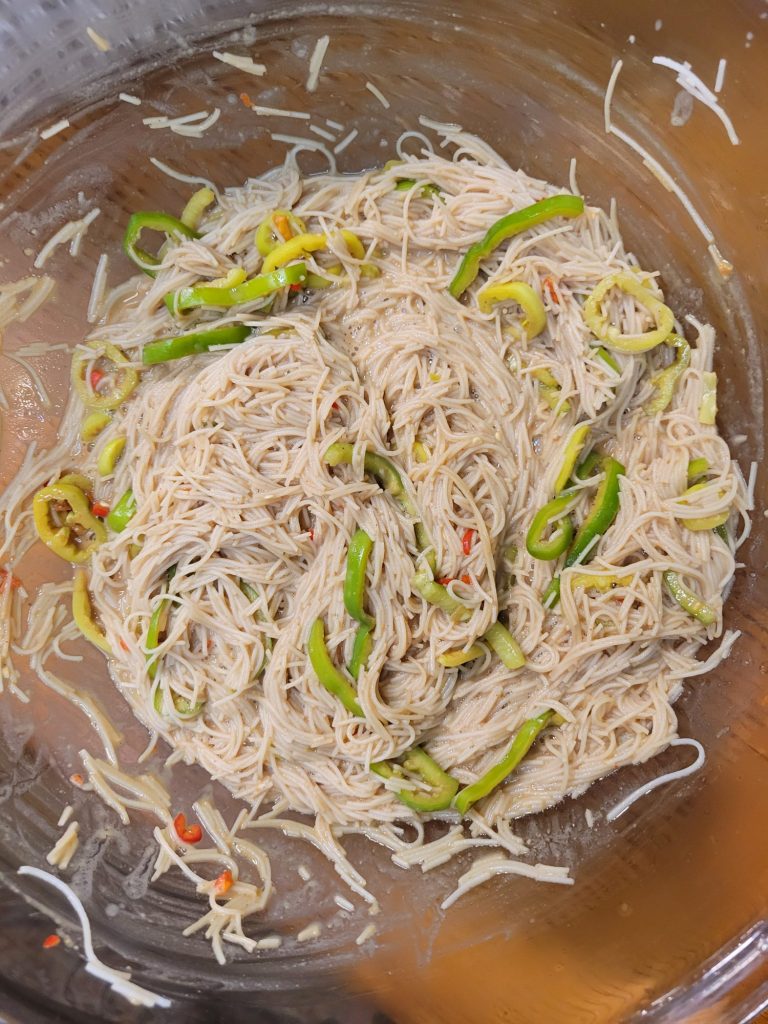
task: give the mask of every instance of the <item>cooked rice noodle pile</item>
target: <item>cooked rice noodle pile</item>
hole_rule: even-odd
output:
[[[111,534],[92,560],[90,590],[113,651],[109,671],[137,717],[189,763],[196,762],[246,803],[307,813],[338,835],[361,830],[393,848],[391,822],[422,821],[369,766],[419,745],[465,785],[498,761],[523,721],[552,707],[565,723],[546,730],[514,775],[478,807],[485,824],[509,846],[508,820],[549,807],[617,768],[655,756],[676,734],[674,703],[703,643],[722,634],[721,602],[735,570],[733,549],[710,530],[690,531],[678,517],[693,511],[681,502],[690,459],[706,458],[711,480],[696,497],[697,516],[728,509],[747,518],[747,487],[716,428],[698,422],[703,372],[712,368],[713,330],[697,324],[692,359],[665,413],[649,416],[642,410],[666,351],[616,356],[619,376],[598,358],[582,314],[583,300],[607,274],[637,267],[606,213],[591,207],[577,220],[551,222],[514,237],[483,264],[489,282],[524,281],[545,298],[547,329],[532,341],[523,334],[517,306],[482,313],[473,294],[460,304],[446,290],[461,257],[499,217],[563,190],[512,169],[477,138],[451,130],[452,160],[425,150],[402,166],[355,176],[303,177],[295,161],[224,195],[202,223],[200,239],[168,247],[159,274],[120,289],[92,337],[115,343],[140,366],[144,343],[177,330],[162,300],[170,290],[223,276],[237,264],[252,275],[261,269],[253,233],[270,211],[286,207],[331,239],[330,250],[305,259],[312,272],[340,263],[343,271],[332,287],[197,316],[195,324],[253,323],[254,335],[243,344],[152,368],[89,453],[71,456],[83,408],[72,399],[57,451],[29,461],[6,501],[6,541],[18,555],[31,537],[27,505],[32,490],[74,462],[96,482],[96,497],[110,505],[131,486],[139,509],[123,533]],[[631,581],[606,592],[571,586],[563,572],[561,603],[547,610],[540,600],[556,565],[529,556],[524,540],[533,515],[551,499],[569,430],[589,420],[592,441],[625,464],[619,515],[580,572],[617,573]],[[348,663],[355,629],[341,598],[348,543],[358,526],[373,538],[365,601],[376,622],[371,656],[356,685],[365,720],[353,717],[319,682],[305,654],[308,630],[322,616],[335,663]],[[461,623],[423,601],[410,582],[424,556],[414,546],[413,523],[361,466],[366,447],[389,456],[407,480],[433,543],[441,577],[470,579],[450,586],[473,610]],[[443,668],[437,656],[475,641],[502,614],[528,657],[525,667],[510,673],[490,651],[459,669]],[[662,585],[662,571],[675,568],[718,614],[708,628],[676,605]],[[154,682],[147,673],[146,626],[166,591],[172,605]],[[94,460],[104,441],[126,434],[127,450],[112,478],[99,479]],[[626,333],[649,328],[646,311],[618,292],[610,312]],[[322,456],[336,440],[355,443],[354,464],[330,469]],[[546,402],[534,370],[549,369],[561,388],[555,409]],[[442,196],[393,189],[402,177],[438,184]],[[354,230],[366,248],[365,261],[351,257],[338,231]],[[177,714],[172,695],[205,705],[195,719]],[[585,487],[574,516],[583,519],[595,489]],[[454,827],[445,838],[459,851],[469,832]],[[461,543],[467,529],[476,531],[469,556]],[[364,274],[366,261],[379,267],[379,277]],[[242,590],[243,580],[258,594],[254,602]]]

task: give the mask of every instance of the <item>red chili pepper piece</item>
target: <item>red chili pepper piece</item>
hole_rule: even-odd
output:
[[[109,514],[110,508],[102,502],[94,501],[91,506],[91,511],[93,515],[100,518],[104,518]]]
[[[43,940],[42,945],[42,949],[48,949],[56,947],[60,944],[61,940],[59,936],[55,934],[50,934]]]
[[[7,584],[9,583],[11,589],[18,589],[21,585],[21,580],[11,573],[6,570],[0,569],[0,593],[5,589]]]
[[[309,537],[310,541],[314,541],[314,529],[310,529],[308,532]]]
[[[542,281],[548,291],[552,301],[558,305],[560,301],[557,292],[555,289],[554,284],[551,278],[547,277]]]
[[[293,284],[289,285],[289,290],[293,292],[298,292],[302,290],[303,286],[302,284],[296,283],[297,284]]]
[[[176,815],[173,823],[177,835],[182,842],[190,844],[195,844],[201,840],[203,835],[201,826],[197,822],[187,826],[186,817],[182,812]]]
[[[91,389],[95,391],[101,381],[105,375],[102,371],[96,368],[92,368],[90,375],[90,383]]]
[[[252,101],[249,95],[245,92],[242,92],[238,95],[241,101],[247,108],[251,108],[253,105]]]
[[[465,556],[469,556],[474,542],[475,530],[471,528],[465,530],[462,539],[462,548]]]
[[[217,895],[223,895],[232,887],[234,880],[230,869],[224,869],[214,881],[214,890]]]
[[[119,638],[119,644],[122,650],[128,653],[130,649],[128,645],[123,638]]]

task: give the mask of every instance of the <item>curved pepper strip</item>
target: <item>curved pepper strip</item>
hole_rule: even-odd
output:
[[[153,652],[162,641],[167,630],[167,626],[170,613],[171,602],[169,598],[165,598],[156,605],[150,619],[145,644],[146,652]],[[147,653],[148,673],[151,680],[155,679],[159,665],[159,660],[153,653]],[[168,585],[176,573],[176,566],[172,565],[167,571],[166,578]]]
[[[172,690],[171,696],[176,713],[182,718],[187,719],[192,719],[197,717],[204,711],[206,701],[197,701],[192,703],[187,699]],[[153,701],[154,709],[159,715],[163,715],[163,706],[164,688],[161,686],[157,686],[154,694]]]
[[[576,471],[577,478],[584,479],[599,465],[604,475],[586,516],[579,528],[568,552],[563,568],[566,569],[583,562],[595,543],[595,539],[605,533],[614,521],[619,510],[620,478],[625,472],[624,466],[614,458],[592,452]],[[546,607],[551,608],[558,602],[560,594],[560,576],[555,576],[542,595],[542,601]]]
[[[215,347],[241,343],[254,332],[252,328],[242,324],[234,324],[228,326],[158,339],[145,345],[142,352],[142,360],[145,365],[152,365],[206,352]]]
[[[413,810],[423,813],[436,812],[448,808],[459,787],[459,781],[447,773],[421,747],[413,747],[393,763],[386,761],[370,763],[371,770],[376,774],[386,779],[403,776],[403,770],[416,775],[431,788],[429,793],[418,790],[401,790],[394,794],[403,804]]]
[[[567,578],[572,590],[580,588],[588,590],[595,590],[605,594],[615,588],[629,586],[634,576],[630,575],[620,576],[616,574],[572,574]]]
[[[129,488],[123,494],[117,503],[111,510],[106,518],[106,522],[110,529],[117,533],[122,532],[136,513],[137,507],[136,500],[132,490]]]
[[[305,234],[307,229],[304,221],[290,210],[276,209],[269,214],[261,223],[257,229],[255,236],[256,247],[261,255],[265,257],[275,250],[282,242],[287,240],[294,235]],[[277,227],[276,220],[287,228],[288,237]]]
[[[447,587],[436,582],[426,572],[417,572],[411,582],[413,587],[427,603],[436,606],[445,612],[455,621],[467,621],[471,616],[472,610],[452,596]]]
[[[552,409],[558,409],[560,415],[563,415],[570,411],[571,406],[569,400],[565,400],[561,399],[561,386],[550,370],[543,368],[539,368],[532,371],[532,376],[538,381],[540,394],[548,406]]]
[[[482,260],[488,258],[496,248],[511,237],[556,217],[574,218],[584,213],[584,203],[581,197],[564,194],[545,199],[510,214],[497,221],[490,227],[481,241],[472,245],[465,255],[449,287],[450,294],[458,299],[474,281],[478,274]]]
[[[679,517],[682,525],[693,531],[713,530],[724,525],[728,520],[730,516],[730,508],[710,516],[689,518]],[[700,491],[709,484],[705,481],[689,486],[684,493],[683,497],[693,494]]]
[[[461,789],[453,800],[453,805],[463,816],[479,800],[487,796],[514,771],[526,755],[538,736],[554,717],[553,710],[548,710],[540,715],[525,722],[515,736],[509,749],[503,759],[485,773],[472,784]]]
[[[187,227],[193,230],[197,229],[205,211],[215,200],[215,194],[209,187],[203,187],[195,192],[187,202],[179,220]]]
[[[701,457],[690,460],[687,469],[687,480],[689,484],[695,484],[697,480],[708,472],[709,468],[709,464],[708,459]]]
[[[37,491],[33,499],[33,519],[39,537],[51,550],[65,560],[77,564],[85,562],[107,537],[106,529],[101,521],[91,513],[89,500],[83,490],[73,483],[59,481]],[[53,503],[69,506],[69,512],[63,512],[63,523],[56,526],[51,517],[51,507]],[[76,526],[91,533],[93,538],[80,546],[74,535]]]
[[[433,195],[437,197],[442,203],[445,203],[442,193],[442,189],[434,183],[431,182],[421,183],[421,197],[427,198]],[[415,179],[398,179],[394,187],[394,191],[410,191],[419,184]]]
[[[84,404],[92,409],[100,411],[115,409],[125,401],[137,386],[139,379],[137,371],[129,365],[129,361],[122,351],[110,343],[101,341],[88,342],[88,347],[98,352],[99,357],[112,363],[114,370],[110,371],[114,378],[112,389],[103,394],[99,393],[90,385],[90,368],[93,360],[81,352],[76,352],[72,359],[71,372],[73,385]]]
[[[304,283],[307,277],[306,265],[300,262],[287,267],[260,274],[239,284],[229,287],[220,287],[209,284],[186,287],[166,296],[165,302],[171,312],[183,313],[198,307],[221,307],[225,308],[253,302],[291,285]]]
[[[686,612],[706,625],[710,625],[716,621],[717,616],[715,611],[694,592],[682,583],[679,572],[668,570],[663,573],[664,583],[673,598]]]
[[[573,535],[573,528],[569,515],[563,515],[573,503],[575,496],[573,492],[566,492],[544,505],[534,517],[526,536],[526,548],[532,557],[542,560],[552,560],[561,556],[570,545]],[[554,521],[557,529],[550,539],[545,539],[545,535]]]
[[[627,272],[619,272],[607,276],[595,288],[585,302],[583,310],[584,321],[596,337],[610,347],[619,351],[635,354],[649,351],[668,339],[674,328],[674,315],[671,309],[647,288],[643,286],[635,275]],[[609,323],[602,306],[602,301],[611,288],[616,288],[638,300],[655,319],[655,328],[638,335],[629,335],[621,333],[617,327]]]
[[[691,351],[689,343],[683,338],[674,334],[664,343],[675,349],[675,355],[672,363],[653,377],[651,383],[654,388],[654,395],[645,405],[644,410],[647,415],[654,415],[665,410],[671,402],[675,387],[682,373],[690,366],[691,358]]]
[[[400,472],[390,460],[368,449],[364,456],[364,470],[376,479],[380,485],[400,506],[407,515],[417,520],[414,524],[415,543],[419,551],[431,549],[431,542],[423,522],[417,518],[418,512],[403,482]],[[325,463],[333,467],[343,464],[352,464],[354,449],[353,444],[345,442],[336,442],[327,449],[324,456]],[[429,550],[426,559],[433,573],[436,571],[436,557],[433,550]]]
[[[586,443],[590,428],[588,424],[583,424],[575,427],[566,441],[562,464],[554,485],[554,492],[557,496],[564,490],[568,483],[574,470],[577,461]]]
[[[371,537],[363,529],[359,529],[352,535],[348,550],[343,593],[344,604],[347,611],[358,623],[365,624],[372,628],[374,624],[374,619],[364,611],[364,601],[366,581],[366,572],[368,560],[373,544]]]
[[[472,644],[467,650],[459,649],[446,652],[442,655],[438,655],[437,660],[440,665],[449,668],[453,668],[458,667],[482,656],[483,652],[483,648],[477,644]]]
[[[489,285],[482,289],[477,295],[478,305],[482,313],[490,313],[495,305],[505,301],[513,301],[521,307],[525,315],[521,326],[529,340],[538,336],[546,327],[547,319],[545,308],[540,298],[530,285],[521,281]]]
[[[302,233],[278,245],[264,260],[262,267],[262,274],[269,274],[292,260],[299,259],[306,254],[327,248],[327,235],[317,233]]]
[[[127,441],[126,436],[119,436],[112,439],[106,444],[99,454],[97,461],[97,467],[98,471],[101,476],[110,476],[114,471],[115,467],[125,448]]]
[[[699,411],[699,422],[704,425],[715,425],[717,413],[718,408],[717,403],[717,374],[709,371],[702,372],[702,390]]]
[[[94,622],[91,602],[87,584],[88,578],[85,570],[78,570],[75,574],[73,582],[72,599],[72,612],[74,621],[83,636],[107,655],[112,655],[112,649],[103,630]]]
[[[516,670],[526,664],[526,658],[518,643],[510,631],[501,623],[497,621],[489,627],[483,636],[484,639],[506,667],[511,670]]]
[[[199,237],[198,232],[171,215],[155,211],[142,211],[133,214],[129,219],[123,241],[124,252],[140,269],[153,278],[157,272],[154,268],[160,265],[161,259],[138,246],[139,238],[144,230],[152,230],[164,233],[167,239],[194,239]]]
[[[353,679],[357,680],[360,672],[367,664],[373,645],[371,634],[374,624],[362,623],[358,626],[353,643],[353,648],[351,658],[348,666],[348,670]]]
[[[358,717],[365,718],[364,713],[357,699],[356,691],[349,681],[332,661],[326,645],[324,623],[321,617],[312,624],[307,644],[307,653],[313,669],[323,687],[338,698],[344,707],[352,714]]]

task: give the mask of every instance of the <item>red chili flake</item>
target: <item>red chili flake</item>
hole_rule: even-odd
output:
[[[201,826],[196,823],[187,826],[185,814],[179,813],[174,819],[173,824],[178,837],[183,843],[193,844],[197,843],[201,840],[203,835]]]
[[[308,532],[309,537],[310,541],[314,541],[314,529],[310,529]]]
[[[293,292],[300,292],[304,286],[300,283],[296,283],[289,286],[289,290]]]
[[[70,780],[74,785],[79,786],[83,786],[84,782],[83,776],[79,773],[75,773],[70,776]]]
[[[97,368],[93,368],[90,373],[90,383],[91,389],[95,391],[98,387],[99,384],[106,374]]]
[[[248,108],[251,108],[253,105],[252,101],[249,95],[245,92],[240,92],[239,97],[240,101]]]
[[[560,302],[558,295],[553,282],[549,276],[543,279],[543,283],[547,289],[551,298],[554,303],[559,304]]]
[[[438,583],[443,586],[448,586],[456,577],[446,577],[438,578]]]
[[[339,409],[339,405],[338,402],[334,401],[332,404],[332,409],[337,410]]]
[[[475,530],[469,527],[464,533],[462,539],[462,548],[465,556],[469,556],[474,542]]]
[[[104,518],[108,515],[110,510],[108,506],[103,503],[98,501],[94,501],[91,506],[91,511],[93,515],[100,518]]]
[[[122,650],[128,653],[130,649],[128,645],[123,638],[119,638],[119,644]]]
[[[48,949],[56,947],[60,944],[61,940],[59,936],[55,934],[50,934],[43,940],[42,945],[42,949]]]
[[[6,589],[6,585],[10,580],[10,588],[15,590],[21,586],[21,580],[7,570],[0,569],[0,591]]]
[[[231,870],[225,868],[214,881],[214,890],[217,895],[224,895],[232,886],[234,882]]]

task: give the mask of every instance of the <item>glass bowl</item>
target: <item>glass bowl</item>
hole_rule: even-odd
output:
[[[608,206],[615,197],[625,238],[642,262],[661,269],[672,306],[716,326],[721,428],[743,469],[764,457],[766,363],[757,332],[768,311],[765,226],[768,89],[761,59],[768,25],[755,3],[614,4],[589,0],[455,2],[279,3],[48,0],[23,6],[0,5],[0,41],[5,59],[0,115],[1,279],[14,280],[29,272],[34,254],[60,224],[96,205],[101,211],[75,260],[61,249],[46,268],[57,278],[56,297],[28,322],[6,331],[6,352],[39,340],[74,344],[86,331],[85,312],[96,260],[107,250],[113,283],[129,273],[117,253],[127,210],[178,207],[188,190],[149,163],[149,156],[223,186],[260,174],[285,156],[266,128],[303,135],[301,123],[259,119],[238,97],[330,118],[360,134],[337,158],[342,171],[381,165],[403,129],[418,128],[418,115],[459,123],[489,141],[516,167],[567,187],[572,156],[581,190],[592,203]],[[200,913],[196,896],[171,874],[148,887],[150,823],[126,830],[96,801],[74,791],[67,777],[80,766],[76,751],[92,742],[81,716],[25,673],[22,682],[33,698],[25,710],[7,693],[0,698],[0,879],[3,889],[0,936],[0,1004],[7,1021],[144,1021],[151,1015],[125,1003],[84,972],[76,928],[63,928],[76,942],[44,954],[41,939],[69,912],[55,895],[14,874],[19,863],[43,864],[62,806],[74,802],[84,841],[68,875],[85,901],[104,960],[133,970],[135,980],[173,998],[169,1021],[424,1022],[741,1021],[753,1018],[768,994],[765,954],[768,853],[766,731],[766,484],[759,472],[753,530],[727,607],[726,626],[743,631],[730,660],[686,685],[678,706],[681,734],[700,738],[709,755],[701,773],[653,792],[611,825],[603,811],[642,782],[686,763],[679,749],[605,779],[579,798],[519,824],[534,859],[569,865],[577,883],[570,889],[497,878],[443,913],[436,908],[467,864],[460,861],[434,873],[403,872],[365,842],[349,841],[352,857],[381,897],[376,941],[358,948],[353,941],[368,917],[337,908],[333,870],[287,840],[267,839],[277,861],[280,899],[258,930],[292,935],[310,919],[327,925],[319,942],[233,958],[220,969],[202,938],[181,939],[180,928]],[[30,360],[51,394],[51,407],[42,411],[24,367],[2,358],[2,385],[11,403],[0,438],[1,482],[13,475],[30,441],[51,443],[67,386],[68,352],[57,349]],[[724,277],[680,202],[623,142],[603,130],[603,97],[614,59],[625,61],[612,106],[614,120],[658,157],[701,212],[734,272]],[[742,140],[734,147],[712,112],[699,103],[682,127],[670,123],[678,87],[671,72],[650,63],[656,53],[686,61],[711,84],[721,57],[728,60],[722,99]],[[125,730],[121,758],[130,768],[145,744],[141,730],[125,716],[96,656],[72,667],[69,678],[101,697]],[[142,117],[218,108],[222,117],[200,140],[148,129]],[[269,68],[256,79],[211,58],[213,48],[254,56]],[[305,91],[309,54],[323,33],[331,39],[316,93]],[[174,794],[198,791],[206,778],[192,768],[173,776]],[[51,564],[42,557],[25,584],[50,576]],[[71,125],[47,140],[39,132],[64,116]],[[302,154],[306,171],[323,170],[322,156]],[[298,884],[297,865],[311,868],[311,888]],[[386,110],[365,86],[370,80],[392,104]],[[88,26],[111,44],[102,52],[85,32]],[[120,91],[141,97],[141,107],[117,99]]]

